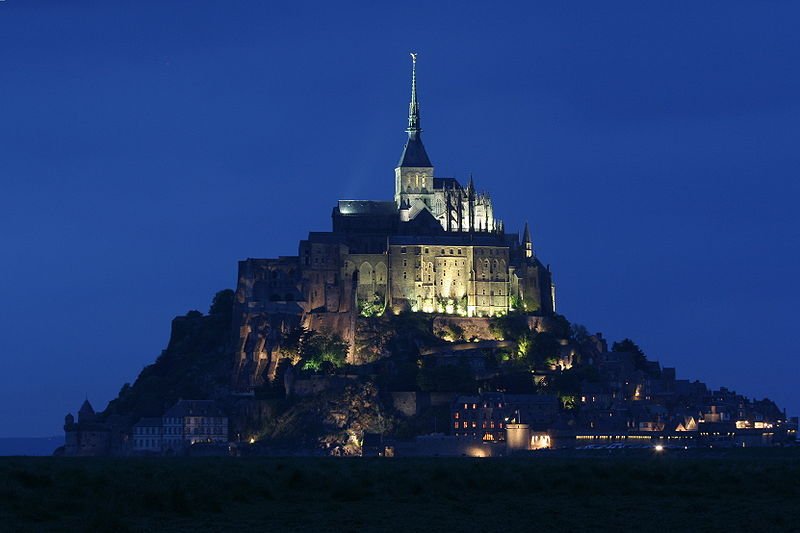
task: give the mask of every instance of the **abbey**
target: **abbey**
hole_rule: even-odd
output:
[[[407,140],[394,173],[394,199],[389,201],[340,200],[332,211],[332,232],[313,232],[299,244],[299,255],[274,259],[248,259],[240,262],[235,308],[239,337],[237,372],[241,386],[256,386],[277,362],[272,354],[284,334],[296,327],[334,331],[352,343],[357,317],[383,313],[418,312],[480,317],[497,316],[515,309],[546,316],[555,312],[554,288],[550,271],[537,259],[527,223],[520,239],[519,233],[507,233],[501,220],[497,219],[490,195],[477,192],[472,177],[465,186],[454,178],[437,177],[421,137],[420,107],[417,94],[416,54],[412,54],[411,98],[408,112]]]

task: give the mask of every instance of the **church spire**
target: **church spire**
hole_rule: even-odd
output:
[[[409,104],[408,125],[406,131],[408,135],[408,139],[404,148],[398,167],[432,168],[432,165],[421,140],[420,107],[417,94],[416,71],[417,53],[411,53],[412,63],[411,100]]]
[[[418,134],[421,130],[420,125],[419,104],[417,96],[416,79],[416,69],[417,53],[412,52],[410,55],[412,59],[412,76],[411,99],[409,105],[409,112],[407,134],[408,132],[410,137],[413,134]]]

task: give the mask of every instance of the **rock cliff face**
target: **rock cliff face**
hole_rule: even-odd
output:
[[[394,428],[396,421],[390,410],[385,407],[379,398],[378,389],[374,383],[367,381],[346,386],[342,391],[331,390],[301,399],[295,403],[280,416],[273,427],[261,436],[274,444],[298,445],[310,449],[320,449],[332,455],[358,455],[361,451],[361,440],[363,433],[390,433]]]

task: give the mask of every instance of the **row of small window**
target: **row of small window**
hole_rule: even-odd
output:
[[[488,433],[484,433],[483,438],[484,441],[504,441],[505,439],[503,434],[501,433],[497,435],[492,434],[493,433]],[[455,431],[454,436],[459,437],[459,436],[468,437],[470,436],[475,437],[479,436],[477,432],[466,432],[462,433],[456,432]]]
[[[135,439],[134,444],[136,448],[160,448],[160,439]]]
[[[223,427],[215,427],[211,428],[211,427],[204,428],[198,427],[191,428],[190,433],[194,435],[223,435]]]
[[[489,249],[475,248],[475,255],[504,256],[503,250],[497,249]],[[442,248],[440,251],[440,255],[463,255],[463,249],[461,248],[453,249],[455,248],[446,249]],[[407,253],[407,247],[401,247],[400,252],[403,254]],[[414,252],[418,256],[421,252],[421,248],[417,247]],[[429,254],[431,249],[425,248],[423,253]]]
[[[457,420],[463,418],[475,418],[478,413],[478,410],[471,411],[469,410],[463,414],[459,411],[455,411],[453,414],[453,419]],[[496,413],[499,417],[503,417],[502,411],[488,411],[488,409],[492,409],[492,407],[484,407],[485,410],[479,411],[483,414],[483,419],[487,419],[487,412],[488,414],[488,418],[494,418]]]
[[[461,248],[453,249],[455,248],[449,248],[449,255],[463,255],[463,249]],[[422,248],[417,247],[413,250],[415,254],[418,255],[422,252]],[[400,254],[407,254],[407,247],[400,247]],[[444,249],[440,249],[440,255],[447,255],[448,250],[443,248]],[[424,254],[429,254],[431,249],[426,247],[424,250]]]
[[[454,424],[454,429],[458,429],[461,428],[465,429],[470,428],[476,429],[478,426],[476,421],[468,422],[467,421],[459,422],[455,421]],[[481,429],[503,429],[503,422],[498,422],[497,424],[493,421],[483,421],[481,425]]]
[[[188,425],[215,425],[222,424],[222,418],[214,417],[187,417],[186,421]]]
[[[468,409],[477,409],[481,404],[483,408],[491,408],[495,407],[499,409],[503,408],[504,403],[500,402],[495,404],[487,402],[482,402],[482,404],[474,403],[468,404],[470,403],[463,403],[463,409],[467,410]],[[457,417],[458,412],[455,416]]]

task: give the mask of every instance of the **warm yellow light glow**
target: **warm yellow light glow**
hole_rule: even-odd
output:
[[[654,448],[656,452],[662,452],[664,449],[663,445],[659,444],[656,444]]]
[[[470,457],[489,457],[488,451],[484,449],[480,446],[471,446],[467,451],[467,455]]]
[[[256,438],[252,437],[249,440],[250,445],[255,443],[255,439]]]

